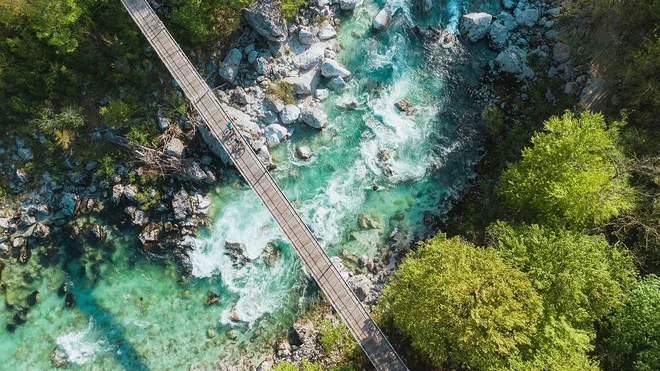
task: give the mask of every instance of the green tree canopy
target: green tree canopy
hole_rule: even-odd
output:
[[[456,237],[448,240],[442,233],[430,240],[420,243],[419,250],[405,259],[384,292],[386,306],[385,312],[392,317],[395,326],[412,340],[412,345],[439,367],[446,362],[463,363],[483,369],[504,366],[509,358],[518,354],[520,348],[530,344],[535,333],[536,325],[542,312],[541,301],[525,274],[506,265],[499,257],[495,250],[478,248]]]
[[[649,275],[640,281],[635,288],[626,299],[624,304],[616,313],[611,321],[611,331],[605,342],[606,346],[606,358],[612,370],[620,370],[651,371],[660,369],[660,278],[654,275]]]
[[[562,117],[552,117],[544,123],[544,132],[536,133],[532,138],[532,146],[523,150],[521,161],[510,165],[502,176],[496,192],[505,198],[508,204],[523,218],[545,223],[552,222],[578,228],[587,227],[604,222],[623,211],[632,207],[631,194],[626,175],[617,172],[616,162],[622,158],[622,154],[617,147],[618,131],[618,123],[608,128],[603,115],[585,111],[579,118],[568,112]]]
[[[575,328],[592,328],[594,322],[613,312],[621,304],[626,290],[634,284],[634,270],[630,256],[624,251],[609,246],[603,235],[594,236],[563,230],[555,230],[536,225],[528,226],[515,226],[500,221],[488,229],[503,259],[512,266],[526,273],[537,291],[543,297],[545,318],[565,319]]]

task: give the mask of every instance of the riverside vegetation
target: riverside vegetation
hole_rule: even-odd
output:
[[[521,82],[507,73],[485,81],[501,99],[488,102],[481,115],[485,125],[485,154],[475,168],[477,176],[442,221],[432,222],[439,235],[418,243],[396,269],[373,311],[411,370],[651,370],[660,369],[660,278],[660,163],[658,143],[660,36],[660,1],[563,1],[551,3],[562,8],[557,21],[565,31],[562,40],[572,48],[576,66],[598,76],[601,86],[584,107],[568,94],[547,100],[547,91],[565,88],[559,78],[540,79],[521,91]],[[0,197],[18,201],[46,171],[56,180],[78,167],[90,166],[94,179],[109,179],[138,163],[144,169],[121,174],[141,187],[140,192],[120,192],[119,199],[134,198],[144,211],[157,208],[163,195],[159,180],[178,179],[169,191],[189,182],[171,173],[162,174],[134,157],[145,150],[166,147],[178,136],[193,148],[196,140],[179,132],[194,116],[155,60],[144,39],[117,0],[9,0],[0,4],[0,119],[6,134],[26,139],[33,153],[15,158],[11,176],[7,170],[0,179]],[[205,60],[209,49],[229,50],[231,39],[241,36],[241,10],[253,3],[248,0],[170,0],[156,3],[173,33],[189,54]],[[319,303],[306,316],[314,323],[300,322],[293,327],[301,347],[317,342],[318,361],[283,357],[276,364],[265,362],[277,370],[365,369],[369,367],[356,343],[328,308]],[[273,83],[265,91],[288,104],[296,103],[288,84]],[[284,0],[280,8],[289,20],[305,0]],[[88,223],[89,237],[102,239],[103,231]],[[511,9],[524,2],[502,0],[502,8]],[[40,297],[36,291],[26,299],[32,306]],[[195,204],[182,207],[184,214],[194,214]],[[203,171],[224,172],[206,164]],[[134,207],[130,218],[141,223]],[[20,310],[16,314],[20,321],[26,314]],[[6,263],[0,260],[0,278]]]

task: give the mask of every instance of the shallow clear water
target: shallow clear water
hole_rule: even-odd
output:
[[[455,20],[467,5],[452,1],[437,4],[430,18],[417,19],[403,0],[390,0],[388,4],[398,11],[388,31],[375,35],[370,29],[372,19],[385,2],[369,0],[342,24],[339,39],[344,49],[338,57],[354,74],[345,91],[331,96],[324,104],[331,122],[323,133],[295,124],[295,136],[272,152],[278,167],[272,174],[331,255],[346,249],[358,255],[375,255],[393,229],[410,238],[422,238],[434,232],[423,223],[426,213],[440,216],[445,210],[444,201],[458,190],[471,175],[470,166],[477,159],[480,141],[479,110],[468,97],[466,86],[474,84],[488,53],[482,47],[466,50],[459,45],[449,49],[421,41],[415,34],[414,25],[455,29]],[[127,231],[111,231],[105,259],[93,283],[81,273],[80,260],[47,268],[32,267],[34,281],[18,295],[23,297],[36,288],[41,292],[40,302],[27,315],[27,322],[12,334],[0,331],[0,369],[49,369],[52,350],[58,346],[67,353],[74,369],[188,369],[194,364],[231,363],[239,359],[257,365],[303,310],[315,293],[294,253],[254,193],[237,182],[219,187],[214,196],[215,212],[210,229],[201,232],[192,258],[194,279],[183,281],[173,265],[134,253],[136,242],[125,237]],[[243,243],[252,262],[238,269],[224,253],[225,242]],[[56,289],[67,280],[78,298],[78,306],[66,310]],[[267,266],[260,257],[269,241],[281,247],[284,254],[275,266]],[[359,230],[358,219],[363,213],[381,222],[379,229]],[[394,103],[408,98],[418,111],[409,117],[397,111]],[[296,146],[309,145],[315,156],[305,162],[294,157]],[[203,304],[209,289],[221,295],[220,304],[207,307]],[[336,107],[339,103],[356,102],[356,109],[343,110]],[[14,312],[0,310],[0,321],[8,322]],[[391,157],[385,166],[379,157],[385,153]],[[216,332],[215,338],[206,337],[208,328]],[[378,191],[370,189],[376,183]]]

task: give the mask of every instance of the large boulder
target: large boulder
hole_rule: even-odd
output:
[[[560,64],[567,62],[570,59],[571,53],[570,47],[566,44],[562,43],[558,43],[554,45],[553,50],[553,59],[555,63]]]
[[[511,46],[499,53],[495,60],[495,64],[498,70],[502,72],[518,75],[522,73],[523,69],[526,59],[526,54],[523,50],[516,46]]]
[[[339,2],[341,10],[351,10],[355,9],[357,4],[357,0],[339,0]]]
[[[481,13],[470,13],[462,16],[460,24],[460,31],[469,41],[474,42],[481,40],[487,34],[493,17],[487,13],[479,12]]]
[[[529,8],[523,11],[516,10],[515,14],[515,18],[516,22],[519,26],[528,27],[532,27],[538,22],[539,18],[539,11],[534,8]]]
[[[351,72],[345,67],[340,63],[332,59],[325,58],[321,67],[321,73],[324,77],[328,78],[339,77],[346,78],[351,76]]]
[[[307,50],[293,58],[293,64],[301,70],[307,70],[317,65],[323,61],[325,55],[324,48],[317,46],[312,46]]]
[[[290,135],[287,129],[281,125],[277,124],[271,124],[265,128],[265,134],[266,142],[268,147],[273,147],[279,144],[284,140],[288,138]]]
[[[392,11],[387,6],[379,11],[373,21],[372,26],[375,30],[379,32],[384,30],[388,27],[392,20]]]
[[[328,120],[327,116],[323,110],[317,107],[304,107],[301,111],[300,119],[309,126],[317,129],[321,129],[327,126]]]
[[[181,158],[183,154],[183,152],[185,148],[183,144],[180,139],[176,138],[172,138],[166,146],[164,151],[166,155],[174,157]]]
[[[193,211],[192,206],[189,195],[183,188],[173,196],[172,202],[172,206],[175,220],[181,221],[192,215]]]
[[[138,237],[140,241],[143,245],[148,246],[159,241],[161,235],[163,231],[162,225],[155,223],[150,223],[146,225],[139,235]]]
[[[319,84],[319,75],[318,70],[313,69],[296,77],[289,77],[284,79],[284,81],[291,85],[293,89],[294,94],[299,95],[311,95]]]
[[[515,0],[501,0],[501,4],[502,8],[507,9],[505,10],[510,10],[514,9],[517,5],[517,1]]]
[[[255,31],[270,41],[279,42],[285,41],[288,36],[288,30],[286,21],[281,11],[281,5],[279,0],[257,0],[251,7],[246,10],[245,15],[245,19]]]
[[[290,104],[285,106],[281,113],[280,117],[283,124],[288,125],[293,123],[298,120],[299,116],[300,118],[301,110],[296,105]]]
[[[320,27],[320,28],[319,32],[317,36],[321,41],[325,41],[336,37],[337,33],[335,29],[332,25],[327,22],[324,22]]]
[[[319,42],[319,38],[317,36],[318,30],[314,27],[309,27],[301,26],[298,32],[298,38],[301,44],[307,45],[311,45],[315,43]]]
[[[348,278],[347,282],[349,286],[356,295],[360,301],[365,301],[369,296],[374,287],[372,281],[365,275],[361,274]]]
[[[230,50],[222,63],[218,72],[221,77],[226,80],[233,83],[238,73],[239,66],[243,56],[240,50],[236,48]]]
[[[488,35],[489,42],[489,46],[493,49],[498,51],[504,49],[506,45],[509,38],[509,33],[507,27],[502,22],[498,20],[491,25]]]

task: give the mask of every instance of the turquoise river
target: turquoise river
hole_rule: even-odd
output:
[[[36,288],[42,293],[39,302],[27,315],[27,322],[11,334],[4,329],[13,314],[0,309],[0,370],[44,370],[53,368],[50,357],[56,347],[65,353],[73,370],[187,370],[196,364],[202,368],[223,363],[259,364],[316,297],[316,291],[286,240],[254,193],[236,179],[232,184],[219,184],[215,190],[211,227],[199,232],[192,258],[193,278],[183,279],[174,264],[141,254],[134,231],[108,229],[111,249],[95,257],[102,263],[90,268],[66,253],[73,247],[62,246],[60,263],[42,267],[35,258],[30,260],[30,268],[29,280],[24,280],[26,273],[7,266],[2,276],[31,282],[14,295],[25,295]],[[395,227],[410,239],[424,238],[437,231],[429,230],[423,220],[427,213],[441,217],[448,206],[447,200],[457,193],[472,175],[470,168],[478,159],[482,136],[479,115],[481,108],[469,98],[468,87],[478,85],[477,78],[491,54],[482,46],[464,46],[459,42],[449,48],[420,38],[414,28],[431,26],[456,31],[459,14],[469,10],[497,11],[497,1],[437,1],[430,16],[417,16],[406,0],[364,0],[355,12],[344,17],[338,37],[344,49],[338,57],[354,74],[346,89],[324,101],[330,123],[322,133],[296,124],[294,137],[272,151],[277,167],[273,175],[332,256],[344,248],[357,255],[375,255]],[[244,243],[254,263],[236,269],[224,252],[225,241]],[[370,30],[373,17],[387,2],[396,12],[392,25],[379,35]],[[258,259],[267,243],[280,244],[284,257],[271,268]],[[64,281],[78,298],[75,308],[65,308],[56,291]],[[358,228],[358,216],[363,213],[380,219],[380,229],[364,231]],[[408,98],[418,110],[409,117],[397,111],[394,103]],[[295,148],[300,145],[310,146],[315,156],[305,162],[294,157]],[[220,305],[204,306],[209,289],[220,294]],[[381,166],[378,154],[390,153],[389,168]],[[336,107],[352,101],[357,108],[345,111]],[[230,321],[233,312],[241,318],[239,322]],[[89,279],[88,270],[95,269],[95,279]],[[209,328],[218,334],[207,338]],[[376,183],[381,190],[370,189]]]

